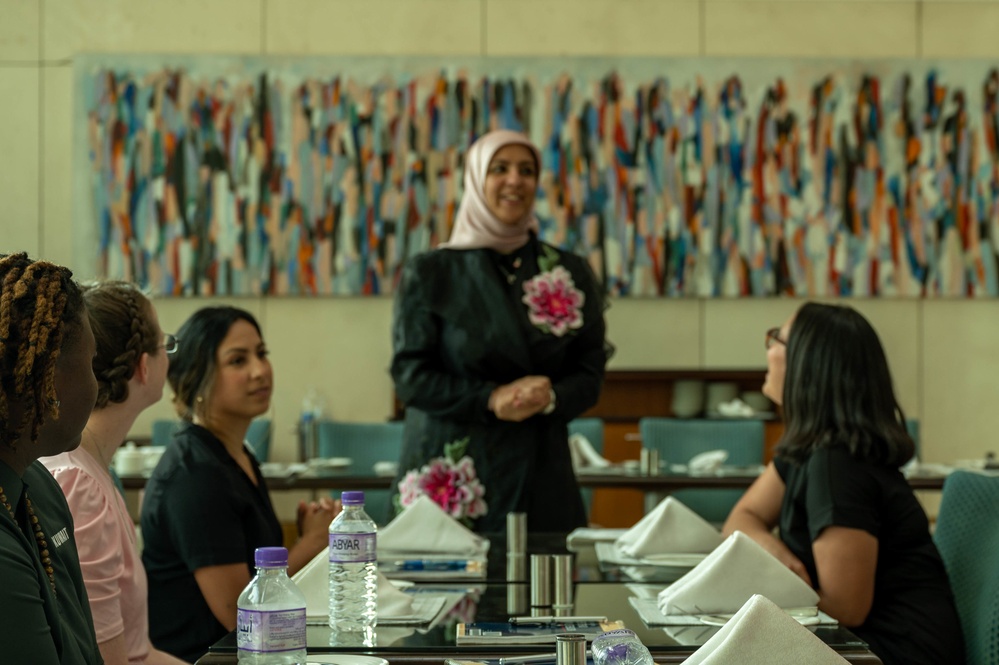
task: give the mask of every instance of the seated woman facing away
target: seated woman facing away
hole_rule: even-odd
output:
[[[0,625],[0,663],[41,665],[97,665],[102,662],[80,566],[72,516],[61,488],[37,459],[76,449],[98,393],[91,365],[95,344],[81,294],[68,269],[41,261],[33,261],[23,254],[0,255],[0,505],[0,606],[4,615]]]
[[[884,351],[874,329],[852,308],[808,303],[780,328],[767,331],[768,372],[762,392],[783,407],[785,430],[773,461],[735,507],[722,529],[726,535],[738,530],[745,532],[817,589],[820,609],[857,634],[886,665],[964,663],[964,648],[959,620],[942,560],[930,536],[927,517],[898,468],[913,456],[914,446],[895,396]],[[779,538],[771,534],[779,525]]]
[[[106,665],[136,663],[173,665],[183,662],[151,646],[148,633],[147,581],[135,540],[135,529],[121,494],[117,491],[109,471],[110,460],[127,435],[140,412],[160,400],[166,380],[169,354],[176,348],[174,338],[163,333],[151,302],[132,284],[125,282],[104,282],[84,289],[84,298],[98,349],[92,363],[98,383],[96,405],[84,430],[80,448],[41,460],[65,491],[74,519],[81,564],[95,624],[98,644]]]
[[[188,422],[176,435],[151,476],[142,507],[143,558],[149,581],[150,633],[154,646],[192,662],[204,654],[207,648],[236,627],[237,598],[252,576],[255,548],[283,545],[282,532],[258,465],[243,440],[253,418],[269,410],[274,376],[259,326],[251,314],[235,307],[208,307],[195,312],[177,332],[178,349],[171,357],[168,378],[179,414]],[[338,511],[338,504],[328,499],[308,505],[299,503],[300,540],[289,550],[289,573],[294,574],[327,546],[329,524]]]

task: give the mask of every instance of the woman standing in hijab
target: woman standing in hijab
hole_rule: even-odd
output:
[[[524,135],[510,131],[495,131],[481,137],[467,152],[463,196],[449,243],[407,261],[397,295],[394,314],[392,374],[397,395],[407,408],[400,472],[404,474],[443,454],[444,444],[468,438],[467,451],[485,488],[486,514],[474,522],[476,531],[502,532],[508,512],[527,512],[530,531],[569,531],[587,522],[570,459],[566,424],[597,402],[607,357],[602,289],[584,259],[538,241],[534,204],[541,162],[539,152]]]

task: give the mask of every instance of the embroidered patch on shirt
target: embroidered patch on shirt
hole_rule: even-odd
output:
[[[68,529],[64,528],[52,536],[52,541],[55,547],[59,547],[67,541],[69,540],[67,530]]]

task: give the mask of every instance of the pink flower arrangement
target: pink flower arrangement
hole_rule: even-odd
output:
[[[579,329],[583,323],[581,309],[585,300],[585,294],[575,287],[571,274],[563,266],[555,266],[549,270],[541,273],[523,284],[525,293],[522,300],[528,307],[528,316],[531,323],[544,331],[560,337],[572,330]]]
[[[420,469],[408,471],[399,484],[398,504],[400,508],[405,508],[415,501],[420,495],[426,495],[443,509],[449,515],[467,524],[473,519],[486,514],[487,505],[483,499],[485,489],[477,477],[473,460],[464,453],[470,440],[467,438],[444,445],[445,456],[434,459]]]

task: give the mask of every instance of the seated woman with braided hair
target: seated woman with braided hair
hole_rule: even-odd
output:
[[[152,647],[148,633],[147,580],[136,543],[135,527],[109,472],[109,462],[142,411],[160,400],[167,377],[168,355],[176,349],[176,339],[162,332],[154,306],[134,285],[126,282],[110,281],[86,287],[83,294],[98,351],[92,362],[98,385],[96,405],[85,428],[80,448],[41,460],[64,490],[74,518],[81,564],[95,624],[98,645],[106,665],[141,663],[148,665],[178,665],[184,662]]]
[[[98,665],[102,663],[79,562],[72,515],[60,487],[37,459],[77,448],[96,398],[97,386],[91,365],[95,343],[79,288],[68,269],[45,262],[31,260],[23,253],[0,256],[0,505],[0,607],[4,613],[0,628],[1,662],[38,665]]]

